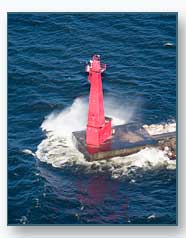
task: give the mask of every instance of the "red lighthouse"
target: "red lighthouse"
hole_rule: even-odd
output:
[[[101,73],[105,71],[106,69],[106,64],[102,64],[100,61],[100,56],[98,55],[94,55],[92,59],[88,65],[86,66],[86,70],[89,74],[88,78],[90,82],[90,93],[89,100],[88,119],[86,131],[86,141],[87,145],[98,146],[100,145],[111,136],[112,133],[111,120],[110,118],[106,118],[104,114],[104,104],[103,97],[102,80]]]
[[[92,59],[86,67],[86,72],[88,72],[88,78],[90,82],[90,92],[88,114],[88,118],[86,131],[84,130],[80,131],[76,131],[72,133],[74,143],[76,147],[85,157],[89,161],[108,159],[113,157],[122,156],[126,156],[137,152],[149,145],[158,146],[160,141],[165,138],[166,141],[172,138],[175,138],[175,132],[171,133],[165,133],[158,135],[150,135],[148,131],[144,127],[134,123],[130,123],[122,125],[114,126],[112,130],[111,122],[110,118],[105,117],[104,112],[104,105],[102,84],[102,80],[101,75],[106,69],[106,65],[101,63],[99,55],[94,55]]]

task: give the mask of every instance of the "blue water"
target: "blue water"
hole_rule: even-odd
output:
[[[176,224],[176,169],[166,165],[168,162],[161,164],[161,156],[158,151],[144,151],[137,155],[136,165],[142,157],[159,161],[154,165],[132,166],[120,163],[116,159],[111,163],[96,164],[90,165],[75,155],[71,156],[68,142],[66,148],[56,137],[51,141],[56,131],[51,136],[42,131],[41,126],[44,121],[50,123],[44,126],[45,131],[52,123],[52,128],[62,120],[61,130],[73,126],[78,129],[83,119],[86,109],[89,84],[84,70],[85,64],[94,53],[101,54],[103,62],[107,64],[107,70],[103,77],[104,94],[107,106],[113,108],[112,113],[126,122],[132,121],[146,124],[176,122],[176,14],[171,14],[55,14],[8,14],[8,224],[15,224]],[[58,154],[53,153],[50,162],[46,162],[51,151],[49,146],[53,145],[52,150],[57,146],[64,152],[63,160],[67,162],[54,163]],[[56,113],[61,119],[56,122],[46,119],[52,113]],[[36,156],[34,152],[41,151],[38,147],[43,141],[47,142],[42,148],[42,156]],[[72,111],[64,115],[65,108]],[[71,112],[74,121],[70,122]],[[66,121],[62,122],[65,115]]]

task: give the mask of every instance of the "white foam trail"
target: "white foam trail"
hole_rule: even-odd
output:
[[[104,160],[101,161],[87,162],[84,157],[74,146],[72,142],[71,133],[74,131],[85,129],[87,114],[88,102],[87,98],[76,98],[72,106],[59,113],[51,113],[44,121],[41,126],[42,130],[46,132],[46,138],[38,145],[36,153],[37,158],[44,162],[48,163],[55,167],[70,167],[74,166],[76,170],[80,169],[87,173],[98,172],[109,172],[113,178],[119,178],[124,176],[128,176],[129,173],[136,168],[149,169],[162,166],[170,169],[174,169],[177,162],[169,160],[165,152],[155,148],[147,148],[135,154],[125,157],[121,157],[113,158],[108,161]],[[105,99],[105,107],[106,115],[112,116],[114,125],[127,123],[131,118],[134,112],[134,107],[128,108],[118,104],[116,100]]]
[[[22,150],[23,153],[28,154],[29,154],[35,157],[35,152],[34,154],[31,150],[27,149]]]

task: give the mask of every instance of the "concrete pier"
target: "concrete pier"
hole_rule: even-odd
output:
[[[88,146],[86,144],[85,131],[81,131],[73,132],[73,140],[78,150],[84,154],[85,158],[89,161],[107,159],[118,156],[126,156],[135,153],[148,146],[153,146],[162,147],[165,141],[167,144],[171,139],[175,139],[176,135],[176,132],[162,134],[151,136],[142,126],[142,125],[131,123],[130,124],[115,126],[113,128],[115,132],[111,137],[98,147]]]

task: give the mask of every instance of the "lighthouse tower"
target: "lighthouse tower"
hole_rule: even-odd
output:
[[[102,83],[102,74],[106,69],[106,65],[101,63],[99,55],[94,55],[86,67],[86,71],[88,74],[88,78],[90,82],[90,93],[89,100],[88,117],[86,130],[76,131],[72,133],[74,143],[76,147],[85,157],[88,161],[92,161],[106,159],[119,156],[126,156],[135,153],[139,151],[147,146],[155,146],[159,145],[159,141],[162,141],[162,137],[166,141],[171,138],[175,138],[176,133],[166,133],[158,135],[150,135],[147,130],[143,127],[137,124],[133,123],[125,124],[126,125],[111,126],[111,119],[104,116],[104,105]]]
[[[103,73],[106,69],[106,64],[102,64],[100,61],[100,56],[98,55],[94,55],[92,59],[88,65],[86,67],[86,72],[90,73],[89,74],[88,77],[90,84],[89,109],[88,107],[88,118],[86,132],[86,144],[88,145],[95,146],[99,146],[112,135],[111,119],[104,116],[104,102],[103,97],[102,80],[101,73]]]

